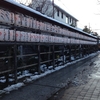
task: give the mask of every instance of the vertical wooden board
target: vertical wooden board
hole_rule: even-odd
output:
[[[33,33],[33,42],[37,42],[37,34]]]
[[[9,30],[10,37],[10,41],[14,41],[15,39],[15,34],[14,30]]]
[[[35,25],[35,29],[39,29],[39,24],[40,24],[38,20],[36,20]]]
[[[31,34],[33,34],[28,32],[27,34],[28,36],[28,42],[31,42]]]
[[[61,43],[65,42],[64,41],[62,37],[60,37],[61,39]]]
[[[70,36],[70,32],[71,31],[67,30],[67,36]]]
[[[30,35],[31,37],[30,41],[31,40],[32,43],[34,40],[34,34],[32,32]]]
[[[21,19],[21,14],[16,13],[15,16],[15,25],[20,26],[21,26],[21,22],[22,24]]]
[[[64,29],[62,27],[62,35],[64,35]]]
[[[38,20],[34,19],[33,20],[33,29],[36,29],[37,25],[36,21]]]
[[[45,28],[45,22],[42,22],[43,30],[45,31],[46,26]]]
[[[57,33],[60,34],[60,28],[61,27],[57,26]]]
[[[63,27],[63,35],[65,35],[65,29]]]
[[[46,35],[46,43],[48,43],[49,39],[48,35]]]
[[[59,37],[57,37],[57,43],[59,43]]]
[[[5,11],[5,19],[6,23],[12,24],[11,23],[11,12],[7,11]]]
[[[53,37],[53,42],[56,43],[57,41],[57,37]]]
[[[43,42],[46,42],[46,35],[43,35]]]
[[[51,43],[52,42],[51,39],[53,37],[49,36],[48,37],[48,42]]]
[[[11,24],[14,24],[15,23],[14,14],[15,13],[11,12]]]
[[[56,37],[56,43],[59,43],[59,37]]]
[[[44,30],[43,31],[45,30],[45,26],[44,22],[40,22],[40,30]]]
[[[49,23],[45,22],[46,27],[46,31],[48,31],[48,24]]]
[[[4,34],[5,32],[4,37],[5,42],[6,41],[9,41],[10,39],[9,29],[4,29]]]
[[[52,32],[54,32],[54,25],[52,25]]]
[[[58,32],[59,29],[58,28],[60,27],[56,26],[56,33],[59,34],[59,30]]]
[[[40,34],[37,34],[37,42],[41,41],[40,40]]]
[[[50,42],[53,43],[53,36],[50,36]]]
[[[31,17],[29,17],[29,28],[32,28],[33,22],[32,24],[33,18]]]
[[[16,39],[16,41],[20,41],[21,40],[20,31],[16,31],[15,33]]]
[[[66,36],[65,40],[66,38],[66,43],[68,43],[68,38]]]
[[[68,38],[68,42],[70,45],[71,41],[71,40],[72,39]]]
[[[51,42],[54,43],[54,36],[51,36]]]
[[[48,23],[47,26],[47,31],[51,32],[50,31],[50,23]]]
[[[43,35],[41,35],[40,42],[44,42],[45,40],[45,36]]]
[[[28,16],[26,16],[26,27],[29,28],[30,26],[30,17]]]
[[[20,34],[20,41],[24,41],[24,36],[25,38],[24,34],[25,36],[24,32],[21,31]]]
[[[33,42],[37,42],[38,40],[38,35],[34,33],[33,36]]]
[[[28,42],[28,33],[26,32],[24,32],[25,36],[24,34],[25,38],[25,42]]]
[[[26,18],[22,13],[21,15],[21,26],[26,27],[26,22],[27,24],[26,20]]]
[[[0,41],[4,41],[4,36],[5,32],[4,34],[4,29],[0,29]]]
[[[5,19],[5,10],[1,9],[0,10],[0,22],[5,23],[6,22]]]
[[[63,40],[63,43],[66,43],[66,38],[63,38],[64,42]]]
[[[43,30],[42,22],[40,20],[40,30]]]

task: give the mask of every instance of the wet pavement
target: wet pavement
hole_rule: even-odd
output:
[[[87,76],[87,78],[84,78],[88,81],[83,85],[79,85],[75,86],[73,85],[68,88],[66,88],[66,87],[62,89],[50,98],[47,100],[100,100],[100,54],[94,62],[95,63],[92,67],[92,68],[91,72],[92,71],[91,75]]]
[[[47,99],[50,100],[100,100],[100,79],[91,79],[87,84],[75,87],[70,87],[69,89],[65,89],[56,94],[52,99]]]
[[[17,90],[11,92],[1,97],[0,96],[0,100],[100,100],[100,80],[99,75],[100,68],[99,70],[100,62],[100,55],[95,57],[93,56],[92,56],[82,60],[82,61],[74,63],[62,69],[44,77],[30,83],[25,85],[25,86]],[[89,77],[89,78],[87,77],[88,75]],[[48,99],[49,98],[51,99]]]

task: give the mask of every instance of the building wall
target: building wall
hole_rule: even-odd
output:
[[[62,12],[60,11],[58,9],[58,11],[57,12],[57,8],[54,16],[55,19],[60,21],[66,23],[75,27],[77,26],[77,21],[71,17],[69,16],[65,17],[67,16],[63,13],[63,19],[62,16]],[[59,11],[59,17],[58,15],[58,12]]]
[[[62,12],[59,11],[59,15],[58,17],[58,13],[57,10],[54,16],[55,19],[60,21],[66,23],[66,17],[63,13],[63,19],[62,16]]]

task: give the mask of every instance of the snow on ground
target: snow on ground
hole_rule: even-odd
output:
[[[12,85],[5,88],[4,91],[6,91],[6,93],[8,93],[13,90],[16,90],[21,87],[24,86],[24,83],[19,83]]]
[[[23,86],[27,83],[32,82],[32,81],[40,78],[52,73],[61,69],[71,64],[73,64],[84,59],[88,58],[89,56],[93,56],[97,54],[98,53],[94,53],[90,55],[85,57],[72,62],[70,62],[66,64],[61,66],[55,67],[55,69],[51,69],[53,68],[53,66],[49,66],[48,69],[45,69],[45,72],[40,74],[39,76],[37,71],[35,74],[31,74],[27,72],[29,71],[25,70],[23,73],[23,75],[20,75],[18,78],[18,79],[28,76],[24,81],[16,84],[14,84],[5,88],[2,90],[0,90],[0,94],[4,93],[8,93],[12,91],[13,90],[15,90]],[[89,68],[88,70],[84,71],[84,77],[82,75],[82,71],[78,72],[80,73],[74,77],[73,81],[72,82],[69,78],[66,83],[66,84],[61,83],[63,84],[61,85],[65,85],[70,83],[70,81],[72,85],[75,85],[84,84],[83,77],[84,79],[85,75],[88,75],[86,74],[90,75],[89,71],[88,73]],[[1,82],[5,81],[4,76],[3,78],[4,80],[1,80],[0,78],[0,82],[3,81]],[[43,67],[42,65],[41,68],[44,72],[44,69],[42,69]],[[100,74],[100,73],[97,73],[97,75]]]
[[[100,61],[96,61],[98,62],[94,62],[98,65],[94,66],[95,69],[99,69],[98,70],[96,73],[92,73],[90,78],[93,77],[91,78],[96,78],[100,79],[100,68],[99,64],[100,66]]]
[[[88,81],[88,80],[92,78],[96,78],[100,79],[100,68],[99,64],[100,66],[100,61],[98,60],[99,61],[92,62],[91,61],[89,66],[88,64],[85,68],[81,69],[80,70],[76,75],[77,76],[74,76],[72,80],[69,80],[70,84],[70,86],[74,86],[86,84]]]
[[[2,90],[0,90],[0,95],[4,93],[7,94],[14,90],[16,90],[21,87],[25,85],[24,84],[22,81],[22,83],[18,83],[7,87]]]

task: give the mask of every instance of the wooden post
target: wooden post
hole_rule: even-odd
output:
[[[48,51],[51,52],[51,45],[49,45]],[[50,60],[50,57],[51,53],[49,53],[48,56],[48,60]],[[50,62],[48,62],[48,65],[50,65]]]
[[[40,44],[38,44],[38,73],[40,74],[41,73],[40,68]]]
[[[81,56],[82,54],[82,49],[81,51],[82,48],[80,43],[79,46],[79,58],[83,57]]]
[[[54,47],[56,46],[52,45],[52,47],[53,53],[52,51],[53,55],[53,69],[55,69],[55,51],[54,53],[55,49]]]
[[[7,62],[5,62],[5,65],[6,67],[8,71],[10,67],[11,69],[11,57],[10,59],[9,57]],[[8,56],[13,56],[11,55],[11,51],[12,49],[11,50],[12,47],[13,46],[8,46]],[[9,73],[6,73],[5,75],[6,81],[7,85],[9,81]]]
[[[71,43],[69,46],[69,60],[71,63]]]
[[[17,79],[17,49],[16,38],[16,34],[15,36],[15,40],[14,43],[15,41],[14,46],[12,49],[12,51],[13,55],[12,55],[14,59],[14,74],[15,82],[16,84],[18,80]],[[16,30],[17,29],[14,29],[14,33]]]
[[[76,59],[76,49],[77,45],[75,44],[74,43],[75,47],[74,45],[75,49],[74,47],[75,51],[74,54],[75,52],[75,61]]]
[[[91,48],[88,48],[92,46],[87,45],[87,46],[88,50],[87,48],[87,54],[89,55],[91,51]]]
[[[14,48],[14,73],[15,83],[17,83],[17,46],[15,42],[14,46],[13,50]]]
[[[65,64],[64,59],[64,44],[62,48],[63,60],[63,66]]]

